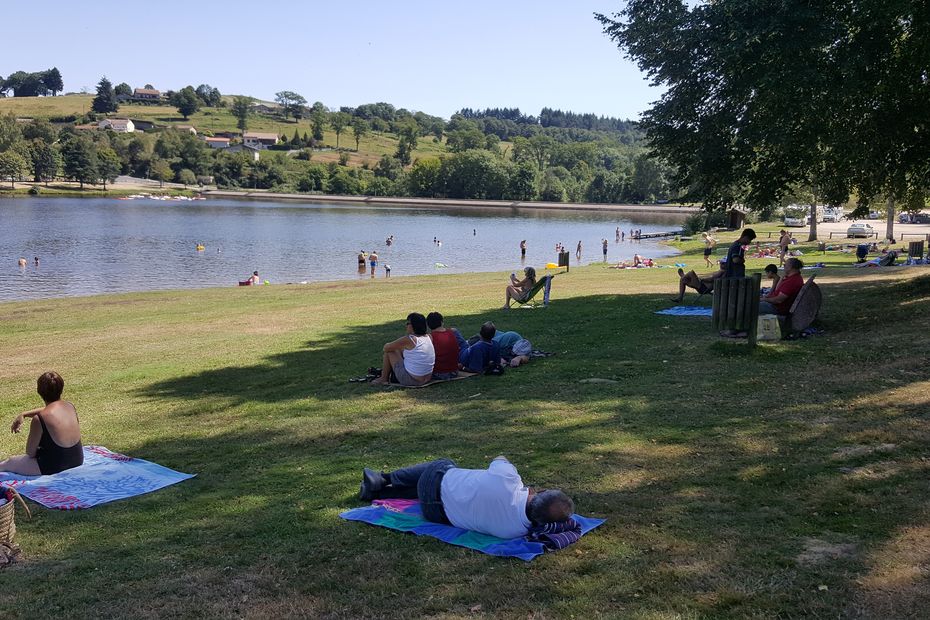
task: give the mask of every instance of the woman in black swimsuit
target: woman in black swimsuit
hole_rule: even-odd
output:
[[[0,463],[0,471],[4,471],[26,475],[50,475],[81,465],[83,461],[83,450],[81,442],[79,423],[75,408],[70,402],[61,400],[64,383],[60,375],[54,372],[46,372],[38,378],[37,391],[46,403],[44,407],[21,413],[12,421],[11,432],[18,433],[26,417],[32,418],[25,454],[11,457]]]

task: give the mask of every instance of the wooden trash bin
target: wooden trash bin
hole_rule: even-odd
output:
[[[730,330],[747,333],[750,346],[756,346],[759,309],[761,274],[755,274],[751,277],[735,278],[719,278],[714,282],[712,324],[715,330]]]
[[[568,271],[570,267],[570,252],[564,251],[559,253],[558,262],[558,267],[565,267],[566,271]]]
[[[909,244],[908,254],[909,258],[918,260],[923,258],[924,250],[924,241],[910,241]]]

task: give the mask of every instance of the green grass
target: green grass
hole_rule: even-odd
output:
[[[227,108],[203,108],[185,121],[175,107],[163,105],[122,104],[116,116],[151,121],[159,125],[191,125],[200,131],[213,133],[221,131],[237,131],[237,120]],[[71,95],[56,97],[42,97],[0,98],[0,116],[11,112],[15,115],[34,118],[46,118],[73,114],[79,116],[89,111],[93,95]],[[393,155],[396,151],[398,140],[395,134],[372,132],[360,142],[358,152],[354,152],[355,146],[354,136],[350,128],[346,128],[340,136],[339,147],[351,150],[349,164],[359,166],[366,162],[372,167],[383,154]],[[302,137],[304,133],[313,134],[308,118],[297,122],[292,119],[284,121],[271,117],[252,115],[248,120],[249,131],[272,132],[292,138],[296,128]],[[433,156],[446,151],[444,142],[434,143],[432,137],[418,139],[418,147],[412,153],[413,158]],[[338,152],[316,151],[312,161],[326,162],[339,160]],[[337,142],[335,133],[328,126],[324,132],[324,144],[334,147]]]
[[[71,514],[37,509],[33,521],[21,520],[18,538],[28,560],[1,572],[0,617],[417,617],[598,618],[918,616],[930,596],[924,571],[930,539],[926,487],[930,371],[925,358],[929,276],[926,269],[852,270],[848,254],[827,254],[831,267],[817,277],[824,291],[823,337],[748,347],[717,339],[706,320],[657,316],[676,285],[673,269],[614,271],[595,264],[556,277],[549,309],[502,311],[503,273],[124,295],[0,304],[0,408],[8,418],[35,405],[34,378],[48,368],[59,370],[81,417],[84,440],[188,472],[197,478],[146,496]],[[571,548],[525,564],[338,519],[339,511],[355,506],[361,467],[393,467],[443,455],[477,468],[499,453],[508,454],[528,483],[561,487],[575,497],[580,513],[608,517],[606,525]],[[379,360],[380,345],[400,333],[406,312],[437,309],[468,335],[489,318],[557,355],[505,373],[411,391],[377,389],[345,381]],[[21,452],[24,436],[0,436],[0,452]],[[673,259],[695,266],[704,261],[693,253]],[[594,376],[617,383],[583,383]]]

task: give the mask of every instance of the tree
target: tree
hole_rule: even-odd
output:
[[[281,91],[275,94],[275,101],[281,105],[284,118],[286,120],[289,114],[293,113],[297,109],[307,104],[307,101],[304,97],[293,91]]]
[[[641,119],[650,145],[671,164],[677,185],[690,188],[687,199],[703,201],[705,208],[723,207],[739,202],[758,210],[768,208],[794,186],[816,187],[827,203],[845,201],[853,190],[860,196],[860,210],[875,196],[884,195],[891,215],[896,201],[927,184],[930,143],[921,127],[926,127],[926,102],[930,93],[926,72],[928,33],[925,3],[918,0],[863,0],[836,2],[718,0],[694,4],[630,0],[614,18],[598,16],[606,32],[666,93]],[[893,234],[893,216],[886,234]]]
[[[11,189],[15,187],[14,182],[29,172],[29,167],[25,159],[15,151],[11,151],[0,152],[0,179],[9,179],[11,185]]]
[[[369,123],[364,119],[356,117],[352,119],[351,125],[356,144],[356,151],[358,151],[360,146],[360,141],[369,133],[371,128]]]
[[[160,187],[164,187],[164,182],[169,181],[174,177],[174,173],[169,163],[162,159],[158,159],[152,162],[151,170],[153,177],[160,182]]]
[[[23,135],[20,125],[16,120],[16,116],[12,111],[7,114],[0,117],[0,152],[5,151],[11,148],[22,139]]]
[[[186,120],[200,109],[201,104],[201,100],[192,86],[188,85],[172,95],[170,101],[178,110]]]
[[[64,174],[67,178],[79,181],[82,190],[85,182],[94,183],[98,177],[97,168],[98,164],[96,146],[87,137],[74,137],[64,142],[62,148],[62,155]]]
[[[193,171],[187,168],[179,170],[178,176],[178,180],[185,185],[185,189],[189,185],[193,185],[197,183],[197,178]]]
[[[202,84],[197,87],[195,91],[198,97],[204,106],[211,107],[220,107],[222,104],[222,95],[218,89],[207,84]]]
[[[97,167],[98,177],[102,180],[104,192],[108,182],[113,182],[120,173],[122,166],[120,158],[112,148],[108,147],[98,148],[97,155],[98,162]]]
[[[63,80],[60,71],[54,66],[53,68],[43,72],[41,79],[42,85],[54,96],[63,90]]]
[[[96,95],[92,102],[92,110],[97,113],[106,114],[112,113],[117,111],[119,106],[115,96],[115,92],[110,81],[104,75],[101,79],[96,88]]]
[[[248,118],[251,113],[252,98],[244,96],[236,96],[233,99],[230,109],[234,117],[237,117],[237,128],[244,132],[247,129],[248,123]]]
[[[344,112],[336,112],[331,115],[330,120],[330,124],[336,134],[336,148],[339,149],[339,142],[341,134],[345,128],[351,122],[351,116]]]
[[[320,102],[315,102],[312,107],[310,113],[310,120],[312,128],[312,136],[314,140],[324,140],[324,128],[327,115],[325,106]]]
[[[30,155],[32,166],[33,178],[35,182],[40,182],[44,181],[47,185],[49,180],[55,179],[61,167],[61,158],[58,152],[51,143],[41,139],[34,139],[30,146]]]
[[[397,149],[395,156],[403,166],[409,165],[411,161],[412,151],[417,147],[417,138],[418,128],[415,121],[411,120],[398,128],[399,137]]]
[[[133,93],[133,90],[129,84],[124,82],[119,84],[114,88],[114,92],[117,97],[123,96],[124,97],[131,97]]]

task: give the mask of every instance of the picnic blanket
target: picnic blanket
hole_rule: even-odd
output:
[[[702,316],[711,317],[713,313],[711,307],[699,306],[677,306],[654,312],[657,314],[663,315],[684,316]]]
[[[105,503],[151,492],[187,479],[194,475],[177,472],[157,464],[113,452],[101,446],[83,446],[84,462],[81,466],[52,475],[26,476],[4,472],[0,474],[0,486],[13,487],[22,495],[48,508],[64,510],[83,509]]]
[[[415,500],[392,499],[388,500],[376,500],[369,506],[349,510],[339,514],[343,519],[363,522],[395,530],[432,537],[453,545],[465,547],[491,555],[518,558],[528,562],[545,552],[547,545],[542,541],[532,541],[527,537],[505,539],[459,528],[453,526],[429,522],[422,515],[419,502]],[[602,524],[606,520],[573,515],[572,517],[580,527],[582,536]]]

